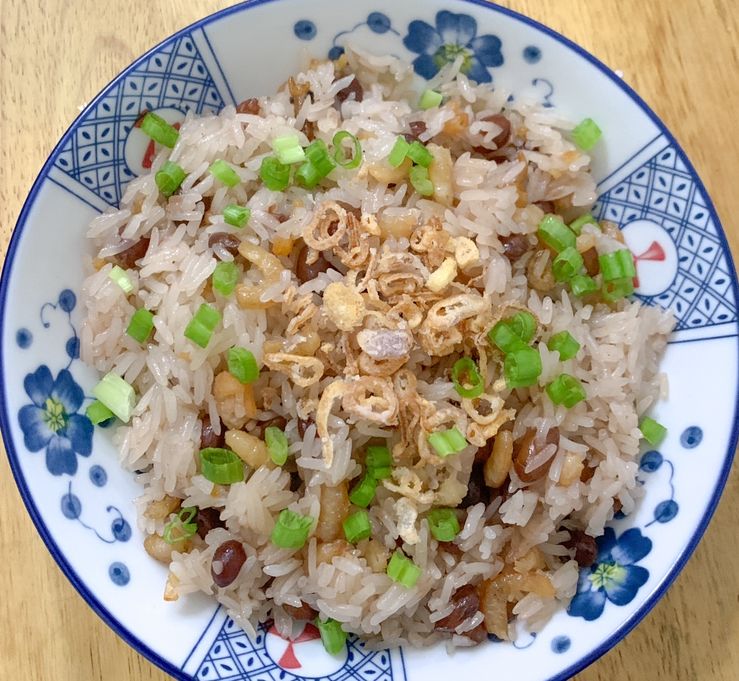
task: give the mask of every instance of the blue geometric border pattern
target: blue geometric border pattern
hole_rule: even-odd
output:
[[[388,650],[365,650],[362,642],[355,637],[350,637],[347,642],[347,657],[343,665],[337,671],[319,677],[295,674],[280,667],[269,655],[266,648],[267,627],[263,625],[258,629],[257,636],[253,640],[228,617],[194,676],[197,681],[293,681],[303,681],[307,679],[319,679],[327,681],[394,681],[392,653]]]
[[[136,175],[126,164],[125,147],[128,134],[142,111],[168,107],[185,113],[191,110],[197,113],[220,110],[224,105],[224,99],[192,34],[186,34],[160,49],[114,86],[78,126],[71,138],[58,155],[55,166],[110,204],[118,204],[126,183]]]
[[[600,218],[614,221],[623,228],[635,220],[647,219],[663,227],[677,247],[678,260],[676,276],[667,290],[654,296],[639,296],[648,304],[655,304],[674,312],[677,322],[676,330],[700,328],[737,321],[737,304],[732,289],[728,255],[722,247],[717,227],[712,220],[704,198],[676,150],[665,141],[665,146],[641,166],[602,195],[593,209]]]

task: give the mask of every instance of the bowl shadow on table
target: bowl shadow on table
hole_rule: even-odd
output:
[[[739,664],[739,651],[731,633],[739,630],[739,569],[736,558],[737,538],[735,518],[739,517],[739,469],[735,468],[731,474],[721,502],[701,544],[666,596],[637,628],[614,649],[597,663],[574,677],[573,681],[705,681],[732,677]],[[654,666],[648,670],[628,672],[633,666],[633,659],[654,660]]]

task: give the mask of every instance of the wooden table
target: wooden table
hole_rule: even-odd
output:
[[[673,131],[697,167],[715,201],[735,253],[739,253],[739,190],[739,145],[736,120],[739,103],[735,74],[739,73],[739,5],[733,0],[524,0],[502,3],[533,17],[572,38],[614,68],[620,70]],[[132,0],[103,3],[89,0],[39,2],[0,0],[0,157],[3,170],[0,185],[0,261],[4,256],[8,240],[28,189],[49,152],[84,103],[136,57],[174,31],[230,3],[223,0]],[[63,576],[41,542],[21,502],[4,455],[0,457],[0,583],[0,678],[19,678],[37,681],[142,681],[167,677],[120,640],[90,609]],[[736,522],[739,512],[739,473],[735,470],[706,538],[667,596],[625,641],[577,678],[581,681],[734,681],[739,678],[739,567]]]

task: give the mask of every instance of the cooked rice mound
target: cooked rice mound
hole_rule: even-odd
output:
[[[597,197],[588,157],[568,139],[573,126],[552,110],[522,101],[508,104],[508,93],[471,82],[452,64],[427,86],[444,94],[442,105],[421,111],[409,64],[350,51],[338,62],[313,63],[272,95],[225,107],[219,115],[187,116],[174,149],[158,146],[151,172],[130,182],[119,208],[95,219],[88,232],[94,252],[82,293],[86,314],[81,334],[83,360],[103,373],[116,372],[134,387],[138,400],[131,419],[114,430],[123,466],[135,472],[143,490],[137,504],[147,552],[169,567],[163,596],[169,601],[198,590],[213,595],[241,627],[253,634],[257,623],[270,619],[287,635],[296,621],[322,616],[375,643],[475,645],[489,633],[510,640],[518,628],[537,632],[575,594],[579,567],[593,561],[594,540],[616,512],[632,513],[641,493],[637,478],[641,416],[667,391],[658,364],[674,322],[665,312],[625,299],[606,304],[598,294],[576,297],[552,275],[553,252],[536,237],[545,214],[559,215],[566,224],[587,212]],[[357,137],[363,150],[359,168],[338,167],[312,191],[294,183],[282,193],[268,190],[259,170],[275,139],[296,133],[303,147],[320,138],[332,149],[333,136],[342,129]],[[488,340],[490,328],[520,311],[530,311],[537,324],[532,341],[543,366],[534,386],[507,388],[503,353]],[[365,472],[367,446],[386,445],[392,454],[392,475],[379,480],[369,511],[372,536],[351,545],[341,523],[356,509],[347,496]],[[409,181],[410,158],[394,168],[387,161],[399,135],[419,142],[434,156],[428,172],[434,193],[421,197]],[[244,482],[214,484],[202,474],[199,451],[208,445],[230,449],[244,462]],[[601,255],[625,248],[615,224],[584,225],[576,245],[590,273]],[[314,519],[307,542],[299,549],[278,548],[270,536],[283,509]],[[185,337],[185,328],[204,302],[216,307],[222,318],[204,349]],[[463,399],[451,378],[451,368],[463,356],[474,360],[484,385],[480,396]],[[552,403],[545,387],[563,372],[580,380],[587,397],[570,408]],[[234,345],[251,350],[261,369],[258,381],[245,385],[227,370],[226,355]],[[453,509],[461,528],[452,541],[437,541],[430,532],[428,511],[440,507]],[[195,506],[197,534],[168,543],[161,537],[177,512]],[[155,174],[168,159],[184,168],[186,179],[168,200],[157,188]],[[222,261],[237,263],[240,278],[232,296],[214,292],[210,277]],[[398,551],[422,570],[411,588],[387,575],[388,560]],[[132,314],[142,307],[154,312],[154,333],[142,344],[125,333]],[[269,425],[283,430],[290,445],[284,466],[274,465],[263,437]],[[467,446],[441,457],[428,436],[455,427]],[[581,345],[575,357],[564,362],[546,343],[564,329]],[[218,158],[229,162],[241,180],[234,188],[221,183],[208,169]],[[224,223],[224,208],[233,204],[250,208],[248,224],[240,229]],[[108,276],[114,264],[126,270],[134,289],[128,294]]]

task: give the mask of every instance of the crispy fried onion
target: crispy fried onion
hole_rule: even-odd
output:
[[[347,231],[347,211],[335,202],[325,202],[318,206],[312,220],[304,230],[303,237],[306,244],[317,251],[322,251],[334,248],[341,242]]]
[[[384,249],[377,263],[376,277],[380,293],[387,298],[403,295],[412,295],[418,291],[422,290],[429,275],[429,271],[418,256],[407,252],[395,252]]]
[[[323,375],[325,368],[323,362],[314,357],[307,357],[296,354],[281,352],[273,353],[265,354],[264,358],[264,362],[270,369],[287,375],[294,384],[301,387],[307,387],[312,385],[319,381]]]
[[[407,461],[412,461],[415,450],[414,435],[420,419],[419,397],[416,389],[417,380],[414,374],[408,369],[400,369],[393,378],[394,389],[399,401],[399,427],[400,441],[393,446],[393,457],[396,462]]]
[[[488,439],[495,436],[502,425],[515,417],[515,409],[504,409],[504,400],[498,396],[485,393],[475,399],[463,399],[461,403],[464,410],[471,420],[467,428],[466,435],[468,442],[476,446],[481,447],[485,445]]]
[[[464,293],[448,297],[434,304],[427,313],[425,324],[434,329],[446,329],[457,326],[465,320],[481,314],[489,306],[480,295],[471,293]]]
[[[346,391],[342,400],[342,408],[354,416],[358,418],[385,425],[397,425],[399,404],[394,391],[392,382],[386,378],[371,376],[365,376],[346,383],[345,387]]]
[[[239,254],[257,268],[263,274],[263,281],[259,285],[251,283],[241,283],[236,290],[236,295],[239,306],[248,309],[263,309],[278,303],[271,301],[262,301],[261,297],[268,285],[279,281],[284,267],[277,257],[248,241],[242,241],[239,246]]]
[[[422,348],[428,355],[433,356],[442,357],[453,353],[458,345],[462,342],[463,338],[461,331],[456,327],[441,329],[430,327],[425,321],[421,326],[416,335],[418,341]]]
[[[376,360],[363,352],[359,354],[358,365],[361,374],[370,376],[389,377],[396,373],[407,361],[407,356]]]
[[[425,255],[425,259],[429,267],[435,269],[441,264],[446,256],[447,247],[451,237],[443,228],[441,221],[437,218],[433,216],[427,224],[417,227],[413,232],[409,240],[411,249],[417,253],[421,253]]]
[[[362,223],[353,213],[348,213],[346,219],[347,224],[346,235],[347,238],[333,248],[333,252],[345,266],[351,269],[359,269],[365,264],[370,254],[369,235],[362,230]]]
[[[424,490],[424,484],[419,475],[414,471],[406,467],[400,466],[392,469],[392,481],[389,479],[383,479],[383,486],[390,491],[399,494],[403,497],[413,500],[422,505],[427,505],[432,503],[434,498],[434,492],[429,490]]]
[[[419,541],[419,535],[416,527],[416,523],[419,513],[412,501],[406,497],[402,497],[395,503],[395,512],[397,520],[397,528],[399,536],[403,541],[410,545],[416,545]]]
[[[305,305],[290,321],[285,332],[286,336],[292,336],[297,334],[305,326],[315,320],[319,308],[310,300],[310,296],[307,296],[308,299]]]
[[[342,380],[335,380],[326,387],[321,396],[316,411],[315,421],[318,435],[321,441],[322,447],[322,453],[326,469],[331,467],[333,460],[333,444],[328,429],[328,419],[336,401],[341,398],[346,388],[346,382]]]
[[[410,330],[414,329],[418,327],[423,320],[423,313],[413,301],[413,297],[406,295],[402,295],[392,308],[387,313],[388,319],[395,322],[404,322]]]

